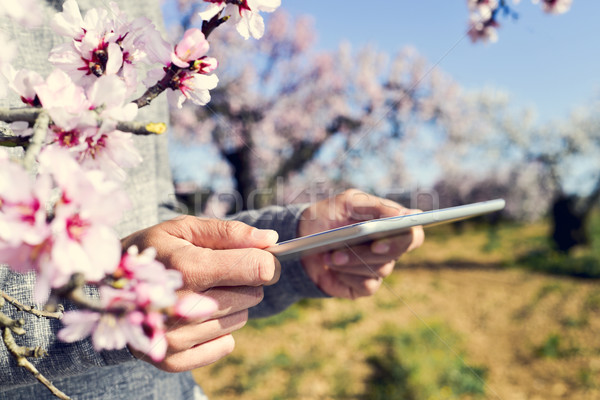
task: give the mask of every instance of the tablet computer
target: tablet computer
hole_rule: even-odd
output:
[[[322,252],[393,236],[400,234],[415,226],[427,227],[461,220],[501,210],[505,207],[505,202],[502,198],[488,201],[406,215],[370,220],[282,242],[265,249],[273,254],[281,261],[300,257],[304,255]]]

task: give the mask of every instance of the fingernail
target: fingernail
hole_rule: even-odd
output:
[[[389,252],[390,248],[390,243],[387,241],[381,241],[374,243],[372,247],[372,251],[377,254],[385,254]]]
[[[344,265],[349,262],[349,257],[347,253],[342,251],[337,251],[332,254],[333,263],[336,265]]]
[[[259,241],[266,241],[276,243],[278,239],[278,234],[276,231],[267,229],[254,229],[251,234],[252,238]]]

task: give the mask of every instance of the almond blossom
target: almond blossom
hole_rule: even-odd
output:
[[[236,25],[237,30],[246,40],[251,36],[256,39],[262,38],[265,30],[265,26],[263,18],[259,12],[274,12],[281,4],[281,0],[241,0],[237,2],[233,2],[224,0],[206,0],[204,1],[210,3],[205,10],[199,13],[200,17],[204,20],[209,20],[220,13],[221,11],[230,16],[232,20]]]
[[[151,357],[155,362],[163,359],[167,350],[166,333],[166,319],[169,314],[179,317],[199,319],[209,317],[217,308],[216,302],[208,297],[194,294],[178,299],[175,292],[182,284],[181,274],[177,271],[166,269],[163,264],[155,260],[155,251],[151,247],[140,253],[136,247],[132,245],[122,257],[118,268],[100,289],[101,310],[93,311],[71,311],[66,313],[62,320],[64,327],[57,335],[62,341],[72,342],[91,336],[94,347],[97,351],[119,349],[129,345]]]
[[[49,174],[58,190],[51,217],[48,222],[52,235],[48,258],[43,260],[39,270],[36,293],[43,297],[44,289],[61,287],[66,284],[73,274],[80,273],[90,282],[98,282],[107,274],[115,271],[119,263],[121,251],[120,241],[112,227],[120,220],[123,211],[129,207],[129,202],[124,192],[114,181],[107,180],[105,175],[100,171],[84,171],[65,149],[48,147],[39,156],[41,174]]]
[[[120,241],[112,227],[120,218],[122,211],[128,207],[128,199],[115,183],[107,180],[101,171],[84,171],[65,149],[56,148],[46,148],[39,156],[39,175],[35,177],[26,172],[21,166],[3,157],[0,170],[0,262],[9,264],[10,268],[18,272],[35,271],[36,275],[35,298],[42,303],[46,301],[52,288],[59,288],[67,284],[74,274],[81,274],[88,282],[97,282],[116,270],[119,264],[121,249]]]
[[[186,31],[182,39],[168,55],[164,52],[161,53],[159,62],[166,67],[151,71],[145,83],[149,85],[157,81],[163,81],[166,76],[170,80],[166,83],[168,87],[167,94],[168,101],[180,108],[185,101],[189,100],[198,105],[206,105],[211,99],[209,90],[214,89],[218,83],[218,77],[212,73],[217,67],[218,63],[216,59],[205,55],[210,47],[203,33],[199,29],[193,28]]]
[[[499,16],[509,16],[516,19],[519,15],[509,5],[507,0],[467,0],[467,4],[470,14],[469,30],[468,34],[472,41],[496,42],[498,38],[496,27],[497,29],[500,25],[498,21]],[[571,8],[572,0],[531,0],[533,4],[541,4],[544,12],[552,14],[561,14],[566,12]],[[512,0],[516,4],[520,3],[520,0]]]
[[[40,105],[45,107],[52,119],[47,138],[48,145],[68,149],[85,168],[102,170],[115,179],[122,180],[126,177],[125,169],[138,165],[142,160],[133,142],[133,134],[116,130],[117,121],[132,121],[137,113],[137,106],[132,103],[126,103],[127,91],[125,83],[116,76],[101,76],[87,90],[75,84],[64,71],[56,69],[44,81],[36,72],[20,71],[14,73],[11,88],[20,95],[23,102],[29,105]]]
[[[51,231],[47,223],[47,214],[44,206],[50,197],[51,189],[51,183],[46,175],[35,180],[21,165],[10,161],[4,152],[0,152],[0,263],[8,263],[15,271],[24,272],[36,270],[36,260],[44,248]]]
[[[185,100],[189,100],[198,105],[204,105],[208,103],[211,98],[209,90],[214,89],[218,83],[218,79],[216,75],[206,75],[195,73],[191,73],[184,71],[180,75],[177,85],[177,89],[167,91],[167,97],[172,104],[176,104],[178,108],[181,108]]]
[[[181,68],[186,68],[190,66],[190,62],[197,60],[204,56],[209,51],[209,44],[204,35],[199,29],[193,28],[186,31],[182,39],[176,46],[171,58],[173,64],[174,64]]]
[[[542,6],[543,10],[548,13],[555,14],[559,14],[566,13],[570,8],[572,4],[572,0],[541,0]],[[534,3],[539,3],[540,0],[533,0]]]
[[[52,27],[55,32],[70,39],[70,41],[54,48],[50,53],[49,61],[69,73],[76,83],[86,87],[90,86],[96,78],[105,75],[117,75],[127,84],[129,95],[137,88],[137,64],[146,61],[148,53],[161,52],[152,46],[164,47],[164,42],[152,22],[146,18],[138,18],[130,21],[119,9],[116,3],[110,2],[110,10],[97,8],[89,10],[83,17],[75,0],[67,0],[63,5],[63,12],[57,14],[52,21]]]

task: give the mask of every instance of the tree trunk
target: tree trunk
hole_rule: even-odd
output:
[[[590,212],[590,208],[586,207],[577,207],[577,204],[580,199],[574,195],[569,195],[561,194],[553,201],[552,214],[552,220],[553,224],[552,237],[556,249],[562,252],[567,253],[574,247],[578,245],[585,245],[589,244],[589,237],[587,231],[587,222]]]
[[[242,146],[237,149],[225,154],[226,159],[230,164],[234,172],[234,177],[236,184],[236,192],[239,197],[235,201],[228,213],[229,214],[237,213],[238,212],[248,210],[250,206],[256,206],[253,195],[254,192],[257,187],[255,180],[252,174],[251,158],[252,152],[248,149]]]

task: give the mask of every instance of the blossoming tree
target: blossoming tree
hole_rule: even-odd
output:
[[[470,147],[468,140],[459,143],[459,136],[476,140],[476,122],[488,117],[480,108],[476,100],[437,67],[431,65],[413,49],[406,49],[394,55],[371,48],[354,49],[346,43],[336,51],[314,52],[315,31],[308,18],[292,19],[282,11],[272,15],[261,42],[245,41],[223,30],[213,37],[214,51],[221,56],[219,87],[212,91],[212,100],[207,108],[185,107],[173,110],[174,136],[185,143],[200,143],[219,155],[222,164],[211,175],[232,176],[237,199],[223,194],[222,198],[234,202],[229,211],[257,207],[273,201],[307,200],[311,194],[298,193],[326,181],[325,188],[319,187],[314,190],[337,189],[357,185],[382,195],[409,189],[411,183],[405,173],[405,156],[428,147],[423,131],[437,130],[440,137],[460,147]],[[498,21],[504,13],[516,13],[505,1],[467,1],[472,21]],[[202,187],[199,204],[194,204],[194,195],[182,194],[189,208],[207,207],[217,213],[226,211],[211,201],[219,195],[219,188]],[[563,12],[568,8],[566,2],[542,2],[545,12]],[[190,2],[182,2],[183,25],[190,23]],[[486,35],[473,35],[478,26],[471,24],[467,30],[474,40],[485,40]],[[218,193],[206,203],[206,192]],[[195,190],[187,185],[181,185],[183,190]],[[261,56],[249,58],[248,54]]]

